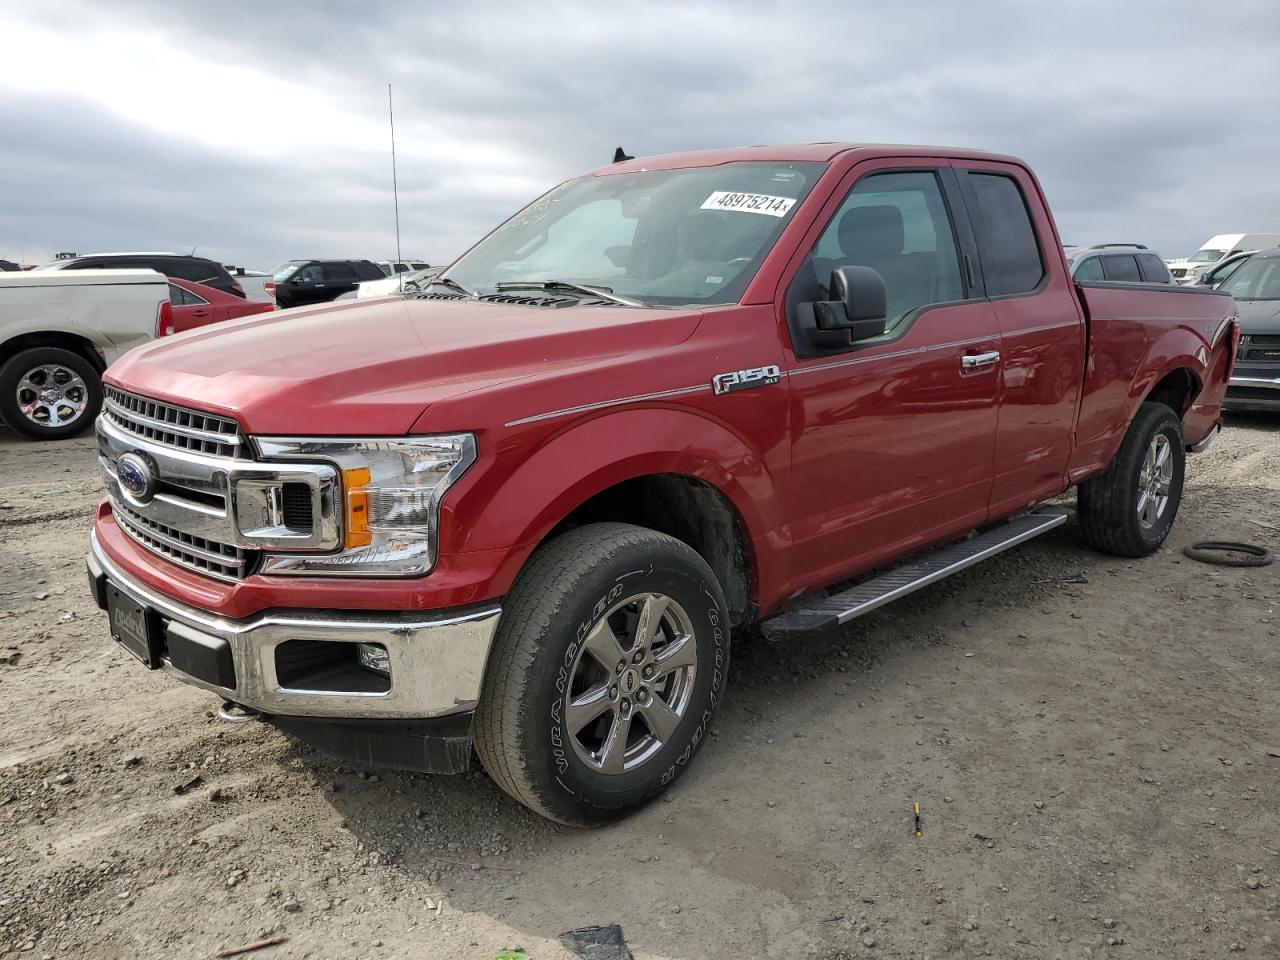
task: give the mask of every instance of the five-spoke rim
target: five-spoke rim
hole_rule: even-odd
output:
[[[646,593],[629,597],[609,609],[583,641],[574,658],[563,702],[565,730],[578,758],[595,771],[610,774],[628,773],[650,760],[674,734],[692,702],[697,663],[696,638],[687,614],[675,600],[662,594]]]
[[[1140,524],[1145,529],[1151,529],[1163,516],[1167,506],[1173,481],[1173,450],[1169,439],[1162,433],[1158,433],[1151,439],[1139,476],[1136,508]]]
[[[18,382],[16,393],[18,408],[30,422],[46,427],[58,427],[67,425],[79,419],[88,405],[88,390],[82,377],[73,370],[60,364],[45,364],[30,369]]]

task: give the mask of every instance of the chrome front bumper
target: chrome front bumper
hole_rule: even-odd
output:
[[[210,646],[229,645],[234,671],[234,687],[224,687],[185,673],[163,656],[160,666],[177,678],[264,714],[291,717],[403,720],[436,718],[472,711],[477,703],[489,652],[501,610],[495,603],[470,610],[402,614],[297,610],[274,611],[243,620],[221,617],[168,598],[132,578],[109,558],[93,534],[87,563],[91,582],[103,578],[135,602],[157,614],[167,632],[175,630],[185,639]],[[277,647],[292,640],[381,644],[389,652],[389,690],[295,688],[281,683],[277,674]]]

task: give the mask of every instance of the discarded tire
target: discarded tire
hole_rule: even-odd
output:
[[[1258,567],[1272,564],[1273,556],[1269,550],[1255,545],[1235,542],[1219,541],[1203,541],[1185,547],[1183,551],[1186,556],[1197,561],[1210,564],[1235,567]]]

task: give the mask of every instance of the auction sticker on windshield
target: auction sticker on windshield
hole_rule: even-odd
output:
[[[783,218],[795,203],[795,199],[769,195],[723,191],[715,191],[701,204],[701,209],[756,213]]]

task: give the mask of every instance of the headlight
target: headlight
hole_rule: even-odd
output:
[[[434,566],[438,542],[439,504],[446,491],[476,459],[475,437],[470,434],[392,439],[294,438],[254,438],[260,455],[267,460],[292,459],[333,462],[342,475],[342,548],[329,555],[268,555],[261,571],[265,574],[360,576],[416,576],[425,574]]]

